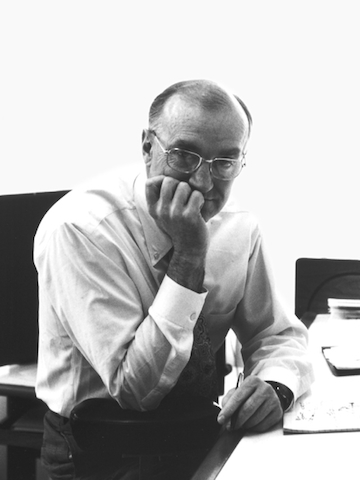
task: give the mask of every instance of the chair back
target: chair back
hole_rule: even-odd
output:
[[[38,295],[36,270],[33,261],[33,242],[35,233],[42,218],[49,208],[68,191],[52,192],[6,195],[0,196],[0,332],[0,365],[30,363],[36,363],[38,336]]]
[[[320,258],[299,258],[296,262],[295,297],[295,313],[300,320],[305,314],[310,312],[315,314],[328,313],[328,298],[351,299],[360,299],[360,260],[344,260]]]

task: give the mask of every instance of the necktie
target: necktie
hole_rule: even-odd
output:
[[[189,361],[182,372],[177,383],[169,395],[170,397],[187,396],[199,396],[207,398],[211,400],[216,400],[218,395],[217,388],[217,376],[216,371],[215,356],[211,347],[211,343],[206,324],[203,314],[201,313],[194,328],[194,337],[191,355]]]
[[[217,377],[215,356],[211,346],[211,341],[209,336],[205,319],[203,313],[201,312],[194,328],[193,335],[193,345],[190,359],[182,372],[175,386],[167,396],[169,400],[178,397],[191,396],[189,397],[197,396],[204,397],[211,400],[217,400],[218,394],[218,382]],[[172,248],[164,258],[164,262],[168,265],[171,259],[173,252]]]

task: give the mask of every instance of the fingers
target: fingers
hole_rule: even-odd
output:
[[[160,195],[161,187],[163,181],[165,177],[164,175],[160,175],[158,176],[152,177],[148,179],[147,179],[145,188],[146,198],[147,202],[149,206],[155,205],[159,199]]]
[[[264,432],[281,420],[283,412],[281,408],[278,404],[277,398],[273,401],[272,397],[269,397],[261,403],[257,404],[255,408],[250,407],[246,402],[241,409],[233,415],[230,425],[231,429],[236,429],[241,428],[258,432]]]
[[[239,388],[234,389],[230,390],[224,398],[222,408],[218,418],[219,423],[224,424],[230,421],[231,418],[237,410],[239,410],[243,405],[254,393],[257,387],[257,383],[253,381],[253,377],[247,377],[244,381]]]
[[[235,429],[242,428],[260,432],[268,430],[276,423],[281,420],[283,414],[280,402],[276,394],[270,385],[256,377],[249,376],[239,388],[231,390],[224,398],[223,407],[219,415],[218,421],[230,429]]]
[[[187,182],[181,182],[171,177],[163,176],[149,178],[146,184],[146,197],[150,214],[157,224],[159,228],[169,235],[173,244],[174,252],[184,260],[191,258],[192,262],[195,258],[203,263],[208,245],[208,232],[206,224],[201,214],[201,210],[205,200],[201,192],[192,189]],[[173,255],[172,260],[177,259],[176,255]]]
[[[177,186],[172,199],[172,211],[175,215],[178,214],[182,215],[183,214],[191,216],[199,214],[204,203],[204,197],[200,192],[196,190],[192,190],[188,183],[180,182]]]
[[[171,212],[179,210],[182,212],[187,203],[192,192],[190,187],[187,183],[183,182],[179,182],[171,178],[163,182],[162,195],[162,199],[165,205],[168,206]]]
[[[146,198],[150,209],[154,212],[154,207],[156,207],[160,210],[166,210],[172,214],[183,213],[187,208],[192,215],[198,211],[199,214],[204,203],[203,195],[198,191],[192,190],[188,183],[179,181],[171,177],[166,177],[162,175],[149,178],[146,183]]]
[[[256,432],[263,432],[267,431],[281,420],[283,413],[275,407],[270,411],[264,408],[257,411],[257,414],[253,416],[246,422],[242,426],[242,428]],[[235,429],[239,427],[234,426]],[[265,404],[262,405],[265,407]]]

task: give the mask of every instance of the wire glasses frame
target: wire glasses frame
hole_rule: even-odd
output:
[[[162,144],[157,136],[156,132],[152,130],[152,132],[162,151],[166,156],[166,161],[169,167],[181,173],[191,174],[198,170],[203,162],[210,164],[210,172],[213,177],[225,181],[229,181],[237,177],[240,173],[243,167],[246,166],[246,153],[241,153],[241,158],[237,159],[222,158],[218,157],[213,159],[208,160],[202,157],[197,153],[178,148],[166,149]],[[220,174],[217,170],[222,168],[223,170]],[[216,168],[213,170],[214,163]]]

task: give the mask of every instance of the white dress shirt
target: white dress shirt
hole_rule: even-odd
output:
[[[160,230],[148,212],[145,197],[145,175],[141,174],[135,179],[112,173],[93,185],[75,189],[59,201],[44,217],[35,236],[34,258],[39,280],[39,348],[36,393],[53,411],[67,417],[76,404],[89,397],[114,397],[122,407],[143,410],[155,408],[175,384],[190,356],[193,338],[192,333],[198,315],[203,309],[214,351],[220,347],[229,329],[233,329],[241,343],[246,375],[256,375],[265,380],[274,380],[287,385],[297,397],[307,390],[312,380],[312,372],[307,355],[307,330],[295,316],[284,311],[277,298],[257,223],[251,215],[229,201],[222,211],[208,222],[210,244],[207,256],[204,286],[207,292],[199,294],[178,285],[166,275],[168,265],[166,255],[172,247],[170,238]]]

